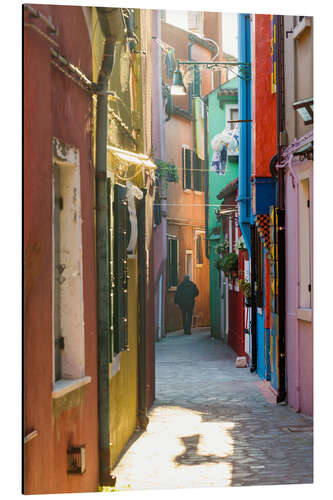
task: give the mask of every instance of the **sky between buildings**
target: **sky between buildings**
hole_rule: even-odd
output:
[[[222,13],[222,41],[223,51],[237,58],[237,14],[226,14]],[[168,10],[166,12],[166,19],[168,23],[179,27],[184,29],[188,29],[188,11]]]

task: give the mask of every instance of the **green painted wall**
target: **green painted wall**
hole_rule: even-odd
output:
[[[233,104],[238,102],[237,96],[228,96],[222,97],[218,95],[221,89],[237,89],[238,83],[236,77],[223,85],[208,95],[208,125],[209,159],[209,166],[211,163],[213,152],[210,143],[214,136],[222,131],[226,126],[226,109],[224,104]],[[214,264],[217,256],[215,250],[216,245],[224,240],[221,232],[219,239],[210,239],[209,248],[210,260],[210,301],[211,323],[211,336],[218,338],[224,337],[224,325],[221,329],[221,297],[225,295],[224,290],[220,287],[219,273]],[[221,202],[216,197],[224,187],[238,177],[238,161],[232,161],[228,160],[226,171],[224,176],[210,170],[208,175],[209,179],[209,220],[208,225],[210,238],[215,227],[221,227],[221,223],[217,219],[215,212]],[[220,101],[223,103],[221,108]]]

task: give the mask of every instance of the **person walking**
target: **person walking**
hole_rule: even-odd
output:
[[[175,296],[175,303],[180,307],[182,314],[184,334],[191,334],[192,317],[195,301],[195,297],[199,296],[199,291],[196,285],[190,279],[189,275],[185,275],[183,281],[178,285]]]

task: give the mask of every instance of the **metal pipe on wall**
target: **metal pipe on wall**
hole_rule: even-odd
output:
[[[278,217],[278,274],[279,278],[278,291],[279,336],[279,354],[278,363],[279,367],[278,402],[282,401],[286,398],[285,363],[285,303],[286,299],[285,282],[285,215],[284,192],[284,171],[280,168],[278,171],[277,197]],[[284,60],[283,56],[284,52],[284,25],[283,16],[277,16],[277,90],[276,97],[277,119],[277,155],[280,160],[281,152],[281,134],[284,130],[285,119],[284,114]]]
[[[255,372],[257,369],[257,313],[256,292],[255,288],[256,276],[256,236],[256,228],[255,224],[251,224],[250,228],[251,234],[251,295],[252,299],[251,310],[251,365],[250,369],[251,373]]]
[[[111,350],[110,341],[110,325],[111,319],[109,305],[110,290],[109,269],[108,242],[107,183],[107,145],[108,123],[108,95],[103,92],[98,94],[97,99],[96,126],[96,249],[97,277],[97,292],[98,338],[98,404],[99,426],[99,481],[101,486],[114,486],[116,478],[111,475],[110,466],[110,406],[109,383],[109,366]],[[103,61],[98,79],[98,87],[100,91],[107,91],[109,79],[113,68],[115,40],[112,38],[106,15],[102,9],[98,9],[98,14],[105,37]]]

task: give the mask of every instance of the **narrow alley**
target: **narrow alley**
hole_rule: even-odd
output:
[[[191,337],[178,332],[168,335],[166,339],[156,345],[156,399],[149,415],[150,422],[146,431],[133,436],[114,470],[117,479],[116,490],[129,490],[264,485],[309,483],[313,481],[312,449],[313,445],[312,419],[297,413],[286,405],[277,405],[270,401],[270,391],[256,374],[249,376],[248,368],[235,368],[235,352],[221,341],[211,338],[208,329],[194,329]]]

